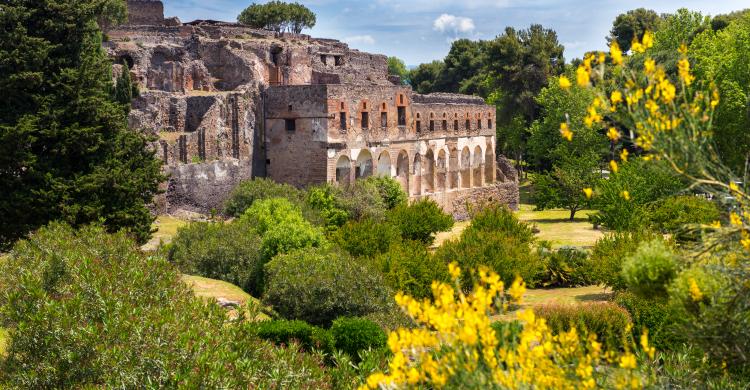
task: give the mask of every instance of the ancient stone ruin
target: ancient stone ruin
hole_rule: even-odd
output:
[[[158,137],[155,146],[170,177],[165,197],[156,203],[161,211],[184,209],[203,212],[221,207],[229,192],[240,180],[262,176],[298,186],[324,182],[349,183],[362,176],[387,175],[396,178],[412,198],[431,197],[459,218],[467,217],[467,205],[490,200],[515,206],[519,203],[516,173],[507,161],[495,155],[495,109],[478,97],[450,94],[419,95],[388,74],[386,56],[360,52],[339,41],[253,29],[234,23],[199,21],[183,24],[175,18],[164,19],[162,2],[150,0],[129,0],[129,24],[108,29],[106,47],[119,72],[126,63],[142,92],[135,101],[128,121],[131,128]]]

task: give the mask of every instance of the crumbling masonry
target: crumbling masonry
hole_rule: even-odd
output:
[[[220,207],[231,189],[242,179],[265,177],[300,187],[321,182],[349,183],[360,177],[384,175],[396,178],[412,198],[431,197],[459,219],[467,217],[467,205],[483,201],[498,201],[514,207],[518,204],[517,176],[508,161],[495,155],[495,110],[478,97],[451,94],[418,95],[387,72],[387,57],[353,50],[339,41],[257,30],[231,23],[200,21],[182,24],[176,18],[164,19],[161,1],[129,0],[129,24],[108,30],[105,46],[120,72],[124,63],[143,92],[135,101],[128,121],[131,128],[159,137],[155,145],[170,177],[165,197],[157,203],[162,212],[179,208],[205,212]]]

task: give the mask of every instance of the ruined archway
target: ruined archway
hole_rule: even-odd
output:
[[[453,189],[457,189],[459,186],[459,170],[458,161],[459,163],[458,151],[456,147],[452,147],[450,151],[449,160],[449,166],[448,170],[449,182],[448,188]]]
[[[434,176],[435,166],[435,160],[434,155],[432,150],[428,150],[425,156],[424,164],[422,172],[422,180],[423,184],[422,187],[423,193],[433,193],[435,186]]]
[[[436,166],[436,192],[445,192],[446,188],[447,164],[446,153],[442,148],[438,153],[437,161]]]
[[[356,161],[355,172],[355,178],[357,179],[372,176],[373,172],[373,159],[371,154],[367,149],[362,149],[359,154]]]
[[[412,169],[413,175],[413,181],[412,179],[413,184],[412,195],[421,195],[422,191],[422,157],[418,152],[415,156],[413,165]]]
[[[481,187],[483,184],[483,154],[480,146],[476,146],[474,153],[472,166],[473,172],[473,187]]]
[[[409,181],[409,159],[407,151],[402,150],[398,156],[396,168],[396,175],[397,179],[406,193],[410,193]]]
[[[377,176],[392,177],[391,166],[391,160],[390,155],[387,151],[383,151],[380,155],[378,160],[377,171]]]
[[[343,155],[338,159],[336,166],[336,182],[342,185],[346,185],[350,184],[351,172],[351,160],[347,156]]]
[[[485,184],[491,184],[495,182],[495,160],[494,149],[489,142],[486,147],[485,154],[484,162],[485,168]]]
[[[471,153],[469,147],[464,147],[461,153],[460,160],[460,184],[461,188],[471,188]]]

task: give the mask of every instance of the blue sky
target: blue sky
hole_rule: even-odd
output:
[[[616,15],[633,8],[644,7],[661,12],[672,12],[682,7],[713,15],[750,7],[749,0],[717,0],[711,1],[677,0],[648,1],[628,0],[624,1],[596,0],[574,1],[552,0],[391,0],[350,1],[314,0],[301,2],[317,13],[318,22],[314,28],[304,32],[317,37],[333,38],[348,42],[351,47],[370,52],[397,56],[410,65],[441,59],[447,54],[451,41],[457,38],[490,39],[501,33],[507,25],[524,29],[534,22],[557,31],[560,42],[564,44],[566,61],[579,57],[588,50],[602,50],[606,48],[605,38]],[[178,16],[183,22],[198,19],[210,19],[234,21],[239,12],[253,2],[246,0],[164,0],[166,16]]]

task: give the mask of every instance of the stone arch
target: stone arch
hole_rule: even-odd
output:
[[[421,195],[422,189],[422,157],[418,152],[414,158],[413,169],[412,167],[413,177],[413,187],[411,193],[413,195]]]
[[[471,153],[469,147],[465,146],[461,152],[460,161],[460,184],[461,188],[471,188]]]
[[[435,186],[435,159],[433,151],[431,149],[427,151],[425,157],[422,172],[422,179],[423,183],[422,188],[423,193],[430,193],[434,192]]]
[[[495,158],[494,149],[490,143],[488,143],[485,150],[485,156],[484,160],[485,170],[485,175],[484,179],[486,184],[491,184],[495,182]]]
[[[391,160],[389,152],[386,150],[381,153],[379,159],[378,157],[377,174],[379,176],[390,177],[392,176],[391,167]]]
[[[438,153],[436,164],[436,187],[435,192],[445,192],[446,188],[447,170],[447,161],[446,154],[444,149],[440,149]]]
[[[351,161],[348,156],[342,154],[339,158],[336,164],[336,182],[343,185],[347,185],[350,184],[351,178]]]
[[[451,189],[455,189],[459,188],[459,168],[458,164],[459,160],[457,147],[453,146],[450,150],[449,158],[448,181],[449,181],[448,188]]]
[[[473,187],[481,187],[483,184],[482,175],[483,177],[483,154],[480,146],[476,146],[474,151],[472,167],[473,169]]]
[[[359,154],[356,161],[355,172],[355,179],[370,177],[369,176],[373,175],[373,159],[371,153],[366,149],[362,149]]]
[[[399,182],[406,193],[410,193],[409,178],[409,160],[408,153],[404,150],[400,151],[397,159],[396,170],[396,177]]]

